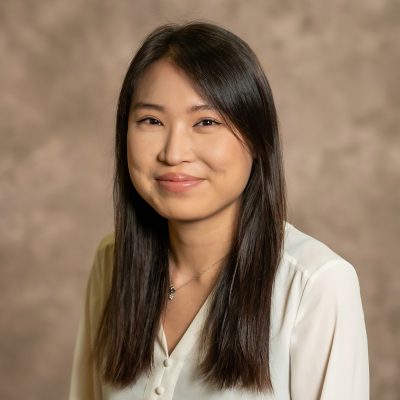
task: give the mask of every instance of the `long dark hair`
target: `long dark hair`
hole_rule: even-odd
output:
[[[128,119],[132,98],[142,73],[154,62],[167,56],[184,71],[207,101],[219,111],[230,125],[241,133],[254,154],[254,162],[248,183],[242,195],[242,202],[232,247],[224,262],[214,290],[207,319],[200,338],[204,352],[198,367],[199,375],[209,384],[219,389],[240,388],[256,391],[273,390],[269,366],[271,303],[274,278],[282,255],[286,214],[286,187],[284,177],[282,154],[275,107],[269,83],[255,54],[244,41],[224,28],[205,22],[194,21],[186,24],[167,24],[159,27],[147,36],[131,62],[123,82],[119,98],[116,125],[114,199],[115,221],[115,238],[112,283],[95,342],[94,357],[104,380],[117,387],[124,387],[135,382],[138,377],[153,366],[154,342],[159,328],[161,313],[167,302],[169,276],[167,220],[156,213],[136,192],[129,176],[127,161],[127,137]]]

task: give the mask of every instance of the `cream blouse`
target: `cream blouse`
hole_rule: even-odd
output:
[[[84,308],[81,316],[74,356],[69,400],[137,400],[141,399],[196,400],[228,399],[233,400],[288,400],[369,400],[369,370],[367,337],[358,277],[353,266],[320,241],[300,231],[286,221],[284,252],[274,283],[271,316],[270,366],[274,393],[257,394],[241,390],[213,391],[197,378],[195,368],[199,333],[206,316],[210,297],[205,302],[172,353],[168,354],[166,339],[161,325],[154,349],[155,366],[152,371],[140,378],[134,385],[123,390],[117,390],[103,383],[89,359],[89,354],[111,279],[113,248],[113,235],[106,236],[98,246],[88,282]]]

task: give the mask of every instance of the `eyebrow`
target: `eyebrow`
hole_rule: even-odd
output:
[[[133,105],[132,110],[143,109],[151,109],[163,112],[167,109],[165,107],[157,104],[141,102],[138,102]],[[199,105],[194,105],[188,108],[186,112],[193,113],[198,111],[209,110],[214,110],[216,109],[208,104],[197,104]]]

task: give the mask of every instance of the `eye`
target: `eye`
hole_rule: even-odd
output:
[[[158,119],[150,117],[147,117],[142,119],[136,122],[139,124],[140,123],[146,123],[148,125],[161,125],[161,123]]]
[[[204,126],[221,125],[221,123],[213,119],[204,119],[202,120],[195,125]]]

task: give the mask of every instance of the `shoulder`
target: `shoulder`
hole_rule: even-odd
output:
[[[335,265],[337,269],[343,269],[355,274],[355,270],[352,264],[324,243],[300,230],[286,220],[285,229],[283,260],[293,268],[308,277],[314,274],[317,274],[323,270]]]
[[[297,288],[300,295],[307,285],[309,290],[316,281],[320,292],[326,294],[330,291],[333,296],[346,291],[357,294],[359,293],[359,282],[357,272],[352,264],[324,243],[300,230],[288,222],[286,222],[285,226],[284,249],[281,262],[278,273],[281,275],[281,281],[285,280],[287,285],[294,280],[298,283]]]
[[[368,398],[368,346],[363,308],[357,274],[354,266],[322,242],[300,231],[291,224],[286,224],[285,254],[282,261],[281,279],[278,294],[283,293],[287,296],[280,302],[275,325],[275,332],[279,333],[280,326],[288,327],[284,342],[290,345],[285,350],[289,352],[291,381],[290,386],[291,394],[297,398],[314,398],[325,395],[334,398]],[[364,393],[358,396],[354,393]]]
[[[111,267],[113,257],[115,241],[115,236],[113,231],[102,237],[97,246],[95,253],[95,260],[100,264],[104,265],[106,264]]]
[[[102,237],[97,247],[96,254],[102,256],[103,256],[111,251],[113,251],[115,242],[115,236],[114,232],[111,232]]]
[[[106,292],[110,286],[112,278],[113,261],[114,257],[114,251],[115,237],[114,232],[105,235],[100,239],[97,246],[95,251],[94,258],[89,278],[89,284],[97,291]]]
[[[332,262],[348,264],[350,265],[349,262],[321,241],[301,231],[293,225],[286,221],[285,226],[284,251],[283,257],[288,261],[296,268],[308,275],[312,274],[325,265]]]
[[[314,321],[326,318],[335,314],[350,315],[354,319],[357,315],[362,316],[361,298],[359,280],[355,269],[351,263],[346,260],[324,243],[298,229],[286,221],[285,230],[284,249],[274,282],[273,309],[273,318],[274,332],[278,332],[281,326],[294,327],[295,321],[304,320],[305,314]]]

